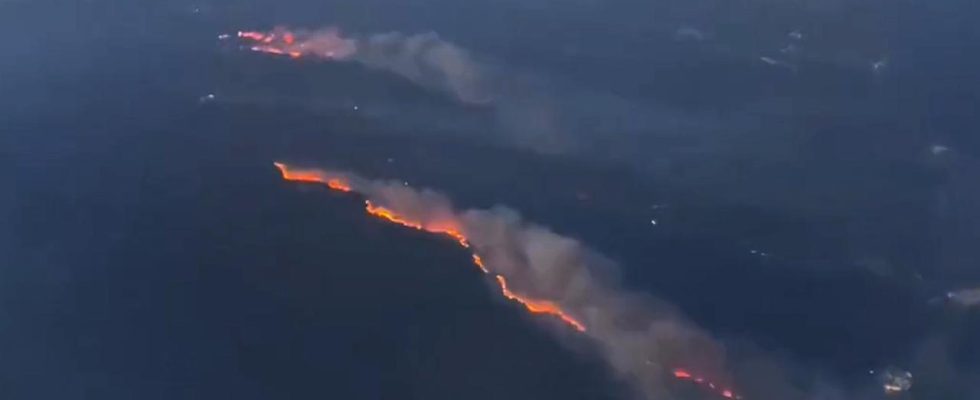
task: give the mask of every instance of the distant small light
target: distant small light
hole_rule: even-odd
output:
[[[650,221],[651,225],[657,226],[655,225],[657,225],[657,221],[655,219],[651,219]]]
[[[871,63],[872,72],[876,72],[874,73],[880,72],[885,69],[888,65],[888,63],[886,59],[882,59],[872,62],[872,65]]]

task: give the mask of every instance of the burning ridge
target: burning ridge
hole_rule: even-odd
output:
[[[445,196],[429,190],[417,190],[399,182],[372,181],[350,174],[295,168],[276,161],[275,166],[286,181],[322,184],[335,191],[357,193],[365,197],[365,211],[370,215],[394,224],[447,237],[471,252],[473,264],[483,273],[492,277],[503,297],[519,304],[529,313],[554,318],[578,333],[586,335],[595,341],[608,364],[632,383],[646,398],[659,398],[666,392],[662,377],[691,382],[724,398],[741,399],[732,389],[682,368],[664,366],[694,362],[720,372],[721,347],[705,334],[672,316],[650,315],[638,307],[632,295],[620,293],[604,284],[586,268],[586,263],[594,260],[577,241],[557,235],[541,227],[523,223],[514,212],[504,209],[456,211]],[[512,281],[521,284],[511,288]]]

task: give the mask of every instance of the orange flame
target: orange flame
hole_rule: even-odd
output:
[[[298,51],[287,51],[273,46],[267,45],[257,45],[255,46],[251,46],[250,50],[263,53],[278,55],[283,55],[288,56],[292,58],[298,58],[302,57],[302,53]]]
[[[375,204],[368,200],[365,204],[365,209],[368,214],[398,225],[418,230],[445,235],[453,239],[461,246],[465,248],[471,247],[467,238],[459,229],[435,224],[426,225],[421,222],[411,220],[390,209]],[[520,304],[531,313],[551,315],[559,319],[579,332],[586,332],[586,326],[569,315],[555,303],[550,301],[530,299],[517,294],[511,291],[504,276],[497,274],[494,276],[504,297]],[[347,182],[338,178],[327,178],[322,171],[312,170],[294,169],[282,163],[275,162],[274,166],[280,171],[283,179],[289,181],[324,184],[333,190],[344,192],[351,192],[352,188]],[[696,376],[685,369],[678,368],[671,371],[676,379],[692,381],[701,386],[706,387],[725,398],[739,400],[743,398],[727,388],[718,390],[716,384],[700,376]],[[491,274],[482,259],[477,253],[472,253],[472,261],[484,274]]]
[[[236,33],[238,37],[252,40],[261,42],[265,40],[267,36],[263,32],[247,31],[240,31]]]
[[[348,183],[339,178],[326,178],[320,171],[314,170],[309,170],[293,169],[282,163],[276,162],[272,164],[280,171],[283,178],[288,181],[292,181],[310,183],[319,183],[327,185],[331,189],[343,192],[351,192],[352,189]]]
[[[529,299],[516,295],[508,289],[506,279],[501,275],[495,275],[501,289],[502,294],[507,298],[515,301],[521,304],[529,311],[533,313],[537,313],[548,314],[556,316],[566,323],[580,332],[584,332],[586,329],[584,325],[575,319],[566,314],[561,308],[552,302],[544,300],[537,300]]]
[[[419,230],[435,233],[443,234],[452,238],[464,248],[469,248],[470,244],[465,236],[455,228],[435,226],[425,226],[420,222],[412,221],[408,220],[391,210],[384,207],[378,206],[369,201],[365,202],[366,211],[370,214],[397,224]]]
[[[506,279],[501,275],[495,275],[504,297],[522,304],[531,313],[554,315],[577,330],[583,333],[586,329],[584,325],[570,316],[557,305],[551,301],[530,299],[517,295],[508,289]],[[366,210],[369,214],[399,225],[428,232],[444,234],[454,239],[464,248],[470,248],[468,240],[462,233],[453,228],[429,227],[420,222],[409,220],[389,209],[374,204],[370,201],[365,201]],[[489,273],[481,257],[474,253],[473,261],[484,273]]]
[[[425,230],[421,223],[411,221],[404,219],[389,209],[379,206],[374,205],[370,200],[365,201],[365,208],[368,213],[372,215],[386,220],[393,223],[419,230]]]
[[[292,58],[300,58],[303,54],[299,51],[286,49],[282,46],[275,44],[277,37],[276,33],[271,33],[267,34],[262,32],[252,31],[240,31],[236,33],[238,37],[260,43],[249,47],[251,51],[277,55],[281,55],[288,56]],[[288,32],[282,36],[281,40],[287,47],[292,45],[295,41],[295,34]]]
[[[733,390],[727,388],[723,388],[719,390],[716,384],[700,376],[696,376],[687,370],[678,368],[673,370],[673,376],[678,379],[692,381],[703,387],[706,387],[711,390],[726,398],[733,399],[741,399],[741,396],[735,394]]]
[[[692,375],[688,372],[684,370],[680,369],[676,369],[675,371],[674,369],[674,375],[676,378],[683,379],[688,379],[692,377]]]
[[[474,253],[472,256],[474,264],[478,267],[479,267],[481,271],[488,274],[490,272],[489,271],[484,264],[481,257],[478,255]]]
[[[434,225],[426,226],[422,222],[410,220],[390,209],[374,204],[368,199],[365,203],[365,209],[368,214],[396,224],[418,230],[445,235],[453,239],[461,246],[465,248],[471,248],[466,236],[457,228]],[[586,328],[583,324],[570,316],[556,304],[550,301],[529,299],[518,295],[508,289],[505,277],[496,274],[496,278],[504,297],[522,304],[530,313],[554,315],[580,332],[584,332]],[[274,166],[278,168],[284,180],[301,182],[325,184],[332,189],[347,192],[351,191],[350,185],[338,179],[327,179],[322,172],[314,170],[302,170],[292,169],[283,163],[275,162]],[[472,257],[473,262],[482,272],[490,274],[488,270],[480,256],[473,252]]]
[[[293,32],[281,27],[270,32],[248,31],[238,31],[236,36],[248,44],[247,49],[256,52],[286,56],[296,59],[309,55],[327,59],[346,59],[356,48],[351,40],[343,38],[337,32],[321,32],[316,34]]]

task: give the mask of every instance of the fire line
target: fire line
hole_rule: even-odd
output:
[[[531,299],[517,294],[510,290],[506,278],[502,275],[490,272],[481,256],[474,251],[467,237],[451,223],[426,225],[422,222],[413,220],[391,209],[376,204],[365,199],[365,211],[370,215],[386,221],[412,229],[443,235],[452,239],[462,247],[471,250],[472,262],[485,274],[493,276],[498,285],[502,296],[519,304],[530,313],[550,315],[557,318],[567,325],[579,332],[586,332],[587,328],[583,323],[568,314],[556,303],[546,300]],[[283,179],[287,181],[322,184],[333,190],[346,193],[355,192],[349,182],[340,177],[329,177],[323,171],[306,169],[297,169],[280,162],[273,162],[274,166],[279,170]],[[741,396],[736,394],[730,389],[722,387],[685,369],[677,368],[672,371],[672,375],[679,380],[690,381],[727,399],[741,400]]]
[[[454,239],[461,247],[469,249],[471,245],[465,235],[456,228],[435,225],[427,226],[420,222],[412,220],[388,208],[374,204],[369,200],[365,200],[365,209],[368,214],[389,222],[413,229],[444,235]],[[499,274],[494,274],[496,280],[504,297],[518,303],[531,313],[553,315],[579,332],[586,332],[586,326],[569,315],[556,304],[550,301],[533,299],[522,296],[513,292],[508,288],[505,277]],[[282,163],[275,162],[274,166],[278,169],[285,180],[299,182],[324,184],[333,190],[344,192],[351,192],[352,188],[348,183],[339,178],[326,177],[321,171],[312,170],[294,169]],[[484,273],[490,274],[482,258],[474,252],[472,256],[473,263]]]

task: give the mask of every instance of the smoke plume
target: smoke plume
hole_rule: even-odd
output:
[[[310,30],[292,30],[279,27],[269,32],[241,31],[236,34],[239,38],[253,43],[248,49],[255,51],[289,56],[295,58],[307,56],[330,60],[355,61],[369,68],[390,72],[421,86],[450,94],[462,102],[475,104],[486,103],[493,99],[486,81],[486,69],[473,60],[465,50],[441,38],[435,33],[427,33],[408,35],[396,32],[374,34],[362,37],[343,37],[337,28]]]
[[[276,163],[285,180],[319,183],[341,192],[353,191],[364,196],[368,213],[391,222],[417,229],[449,236],[473,252],[474,263],[486,274],[492,275],[503,296],[519,303],[531,313],[552,317],[575,329],[555,332],[580,332],[592,340],[605,362],[621,377],[632,384],[644,398],[660,398],[669,394],[665,379],[679,379],[694,382],[725,398],[741,398],[725,382],[724,348],[705,332],[685,320],[668,306],[619,287],[614,278],[615,266],[612,261],[590,250],[577,240],[559,235],[544,227],[524,221],[517,212],[503,207],[481,210],[457,210],[445,195],[426,189],[418,190],[398,182],[372,181],[351,174],[292,168],[284,164]]]
[[[966,307],[980,306],[980,288],[975,288],[971,289],[964,289],[956,291],[947,292],[947,298],[951,301]]]

